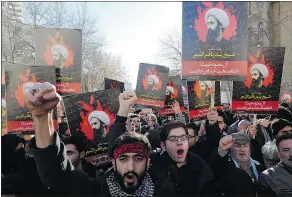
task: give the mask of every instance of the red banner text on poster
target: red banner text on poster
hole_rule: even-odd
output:
[[[75,83],[61,82],[57,82],[56,85],[56,89],[58,93],[73,93],[75,94],[82,93],[81,88],[81,83]]]
[[[203,108],[199,109],[191,110],[190,109],[189,114],[190,119],[196,119],[203,118],[207,117],[208,112],[208,108]]]
[[[278,101],[232,101],[232,110],[252,112],[261,111],[273,111],[277,112],[278,110]]]
[[[166,108],[162,109],[158,111],[158,115],[163,116],[161,115],[175,114],[175,111],[173,109],[169,108]],[[181,107],[180,108],[181,112],[185,112],[185,108],[183,106]]]
[[[163,116],[161,115],[175,114],[174,110],[170,108],[166,108],[158,111],[158,115]]]
[[[187,75],[206,76],[204,75],[213,76],[243,76],[247,75],[247,62],[245,61],[182,61],[182,75]]]
[[[34,124],[33,120],[27,120],[25,121],[7,121],[7,132],[13,133],[14,132],[30,132],[35,131]],[[55,130],[58,130],[58,122],[59,121],[55,120],[53,122]]]
[[[209,108],[203,108],[199,109],[189,110],[189,115],[190,119],[193,119],[206,118],[208,113]],[[220,106],[215,106],[217,109],[217,111],[222,110],[222,107]]]
[[[154,100],[141,98],[137,98],[135,102],[135,104],[143,105],[144,106],[148,106],[162,108],[164,107],[164,101],[158,100]]]

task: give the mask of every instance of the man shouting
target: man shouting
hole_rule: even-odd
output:
[[[66,155],[66,149],[63,143],[61,143],[58,134],[54,130],[52,116],[52,111],[57,105],[60,102],[61,98],[52,84],[46,82],[44,83],[36,83],[33,88],[25,92],[28,108],[31,113],[34,120],[35,130],[35,140],[30,141],[30,146],[34,156],[40,178],[45,185],[58,192],[59,196],[67,195],[72,196],[90,196],[95,197],[99,196],[106,197],[110,196],[114,197],[127,196],[125,197],[145,196],[149,197],[154,196],[173,196],[173,192],[166,179],[159,178],[153,168],[149,168],[150,161],[149,157],[150,153],[150,144],[146,137],[136,133],[127,133],[121,136],[112,144],[109,153],[112,158],[113,168],[108,171],[105,176],[99,179],[91,179],[84,173],[75,169]],[[127,106],[128,102],[120,98],[120,106]]]

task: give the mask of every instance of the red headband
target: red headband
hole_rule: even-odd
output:
[[[114,154],[114,159],[117,159],[119,155],[126,153],[137,153],[141,154],[147,158],[149,158],[149,152],[145,146],[141,143],[137,143],[139,142],[135,143],[132,143],[124,144],[119,147],[115,149]]]

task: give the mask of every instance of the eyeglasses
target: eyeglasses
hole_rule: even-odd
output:
[[[193,136],[189,135],[188,138],[190,139],[191,138],[195,138],[197,136]]]
[[[177,142],[179,138],[181,141],[185,141],[188,140],[189,136],[185,135],[181,135],[183,136],[171,136],[166,139],[169,140],[171,142]]]

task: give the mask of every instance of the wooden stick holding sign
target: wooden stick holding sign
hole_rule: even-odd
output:
[[[253,123],[253,125],[256,129],[257,123],[257,114],[254,114]],[[253,139],[255,139],[255,136],[253,136]]]
[[[215,104],[215,81],[212,81],[212,86],[211,99],[211,103],[210,107],[213,108],[214,108]]]

